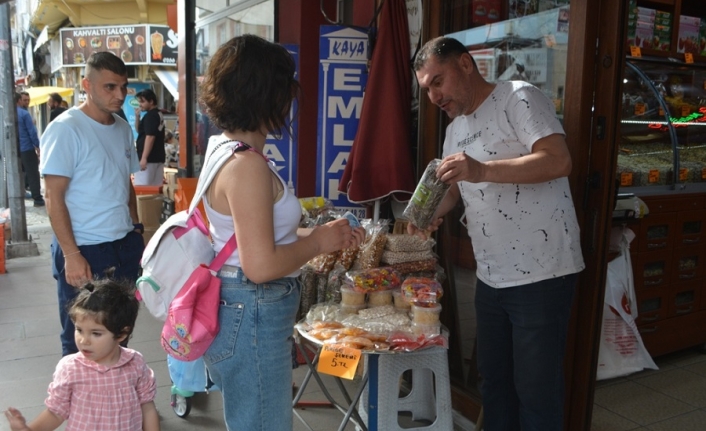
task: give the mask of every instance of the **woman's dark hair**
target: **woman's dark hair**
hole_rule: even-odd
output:
[[[476,67],[475,61],[468,51],[467,47],[456,39],[448,37],[438,37],[427,42],[419,51],[416,55],[414,60],[413,67],[414,71],[419,71],[427,62],[432,56],[436,57],[439,63],[443,63],[452,58],[457,58],[464,54],[468,54],[473,62],[474,68]]]
[[[139,308],[139,303],[135,296],[135,288],[128,283],[107,279],[89,282],[82,286],[81,291],[70,306],[68,314],[74,323],[78,315],[86,315],[94,318],[113,334],[115,339],[125,335],[129,338],[134,328]]]
[[[279,134],[284,127],[292,102],[299,94],[299,84],[295,78],[295,62],[290,53],[282,46],[253,35],[243,35],[231,39],[219,48],[211,60],[201,87],[201,101],[206,107],[209,118],[221,129],[231,131],[237,130],[258,131],[264,126],[270,134]]]

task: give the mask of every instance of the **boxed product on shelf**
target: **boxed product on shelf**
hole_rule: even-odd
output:
[[[677,52],[682,53],[690,52],[691,53],[695,53],[699,52],[700,40],[700,29],[701,19],[697,17],[691,17],[682,15],[680,18],[677,48]]]
[[[473,0],[471,7],[471,18],[473,25],[484,25],[500,21],[501,17],[500,13],[501,9],[501,0]]]

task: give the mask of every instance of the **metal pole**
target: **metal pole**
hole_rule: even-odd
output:
[[[19,145],[17,133],[17,111],[13,96],[14,92],[14,80],[11,33],[10,28],[10,5],[6,3],[0,3],[0,62],[3,66],[0,72],[0,106],[4,111],[2,130],[4,148],[1,152],[5,160],[7,192],[10,211],[11,226],[12,230],[11,243],[7,245],[7,258],[38,255],[37,245],[28,241],[23,189],[18,150]]]

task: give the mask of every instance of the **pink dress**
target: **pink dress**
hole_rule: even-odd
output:
[[[67,420],[66,431],[92,431],[101,430],[124,431],[142,431],[142,404],[153,401],[156,393],[156,383],[153,371],[148,367],[140,353],[131,349],[121,348],[120,360],[112,366],[104,366],[88,360],[80,353],[64,356],[57,365],[45,404],[50,411]]]

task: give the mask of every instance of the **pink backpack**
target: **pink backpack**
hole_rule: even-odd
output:
[[[192,361],[201,357],[208,348],[218,333],[219,329],[218,318],[221,282],[216,274],[237,247],[235,236],[232,236],[223,248],[209,265],[202,264],[193,271],[176,296],[170,303],[166,320],[162,330],[161,343],[163,348],[170,356],[183,361]]]

